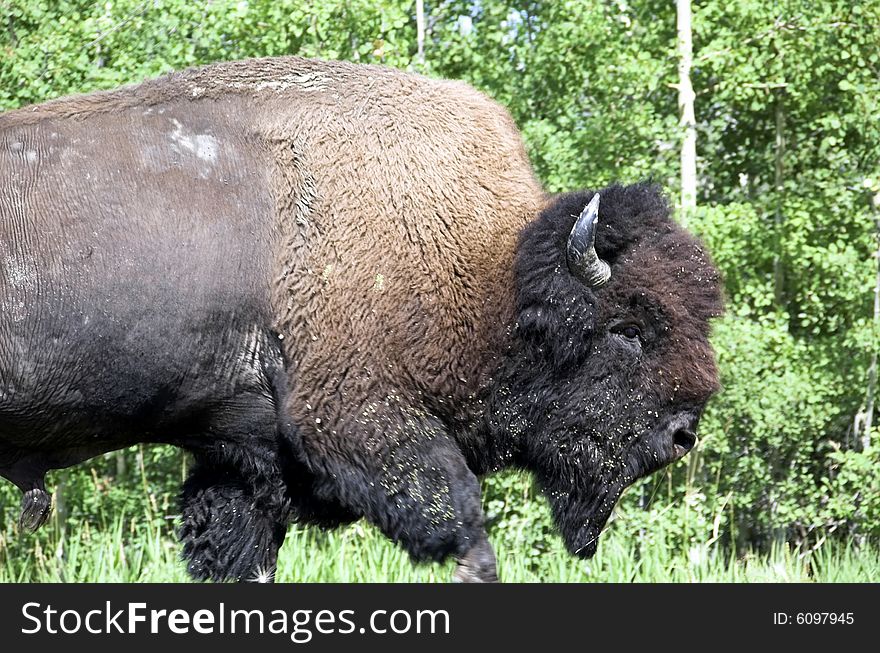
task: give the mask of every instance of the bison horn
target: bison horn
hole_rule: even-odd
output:
[[[599,194],[597,192],[581,213],[574,225],[568,239],[567,250],[567,263],[570,271],[588,286],[593,287],[601,286],[611,278],[611,272],[609,264],[599,258],[595,248],[596,228],[598,221]]]

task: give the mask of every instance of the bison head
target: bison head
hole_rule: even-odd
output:
[[[489,420],[502,461],[533,471],[548,499],[567,546],[575,554],[586,557],[595,553],[598,536],[624,489],[634,481],[684,456],[696,443],[697,424],[707,400],[718,388],[717,373],[709,341],[710,319],[721,312],[719,276],[701,244],[671,220],[669,208],[659,191],[651,185],[615,186],[600,191],[601,209],[593,192],[577,192],[558,196],[520,236],[515,273],[517,318],[508,355],[495,381],[489,403]]]

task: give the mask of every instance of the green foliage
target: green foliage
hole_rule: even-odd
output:
[[[724,388],[703,416],[701,445],[682,463],[637,485],[626,494],[594,561],[587,564],[565,557],[542,499],[525,476],[510,474],[485,479],[486,513],[507,579],[802,579],[805,571],[820,579],[876,578],[877,568],[861,567],[855,551],[832,540],[878,541],[880,534],[880,432],[872,432],[873,448],[862,451],[853,421],[866,406],[868,366],[880,348],[880,325],[873,315],[880,189],[880,0],[786,0],[774,2],[694,2],[694,86],[697,93],[699,209],[687,225],[702,236],[725,278],[728,314],[717,322],[714,337]],[[426,63],[418,64],[413,1],[178,0],[0,0],[0,110],[68,94],[118,86],[209,61],[287,54],[377,63],[468,81],[506,105],[521,129],[538,175],[550,191],[652,178],[678,195],[678,143],[675,4],[656,0],[449,0],[427,1]],[[137,448],[51,475],[60,508],[48,533],[13,540],[19,495],[8,486],[0,487],[0,579],[116,578],[127,580],[183,577],[168,537],[176,489],[186,471],[186,457],[168,448]],[[388,570],[387,578],[446,578],[440,568],[410,570],[399,551],[378,543],[374,532],[359,525],[334,535],[294,532],[281,563],[281,579],[370,578],[370,569]],[[750,567],[754,548],[774,555],[772,565]],[[311,554],[315,546],[325,547],[327,563]],[[364,546],[355,563],[342,553]],[[783,542],[799,545],[803,553],[791,554]]]
[[[880,532],[880,475],[877,470],[880,466],[880,449],[874,448],[866,451],[838,450],[830,454],[831,472],[823,481],[824,490],[829,498],[827,504],[823,506],[823,513],[826,517],[826,522],[834,526],[842,525],[847,530],[853,530],[860,535],[867,533],[875,534]],[[875,430],[873,436],[875,440],[880,436],[880,430]]]

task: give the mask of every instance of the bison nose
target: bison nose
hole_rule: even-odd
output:
[[[698,439],[694,432],[686,428],[680,428],[675,430],[673,437],[673,442],[674,456],[676,460],[681,458],[687,454],[692,449],[696,446]]]
[[[698,439],[695,432],[700,416],[691,410],[685,410],[676,414],[667,424],[664,434],[665,446],[671,448],[672,460],[677,460],[683,457],[696,446]]]

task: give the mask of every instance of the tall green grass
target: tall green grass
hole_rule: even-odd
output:
[[[665,500],[653,502],[664,484],[663,475],[635,489],[645,499],[637,504],[638,493],[621,502],[600,542],[596,557],[586,561],[569,556],[555,532],[547,506],[526,475],[506,474],[487,479],[485,510],[502,580],[508,582],[876,582],[880,577],[880,542],[862,542],[859,547],[828,538],[804,553],[781,543],[766,553],[737,554],[723,535],[725,524],[732,523],[730,497],[702,491],[688,483],[680,496],[669,487]],[[150,451],[138,447],[135,468],[126,483],[115,483],[95,471],[59,472],[52,477],[56,506],[48,524],[35,534],[18,532],[18,493],[10,486],[0,488],[0,582],[188,582],[174,533],[178,517],[173,488],[186,476],[186,458],[173,478],[151,477],[151,470],[171,466],[155,460],[145,465],[145,455],[170,455],[168,448]],[[292,526],[280,555],[276,581],[285,582],[445,582],[451,578],[455,563],[414,565],[404,552],[363,521],[332,532]]]
[[[681,550],[667,544],[663,533],[652,533],[650,545],[614,523],[602,538],[597,556],[588,561],[573,559],[557,540],[538,555],[522,555],[532,543],[493,536],[502,580],[508,582],[868,582],[880,579],[880,549],[873,545],[857,547],[828,542],[804,555],[781,545],[766,555],[750,554],[733,558],[728,550],[712,543]],[[173,537],[173,516],[156,514],[154,505],[140,515],[121,514],[98,526],[86,520],[53,520],[37,534],[19,534],[13,520],[5,519],[0,536],[0,582],[183,582],[189,580],[179,556],[180,547]],[[445,582],[451,578],[453,564],[412,565],[405,553],[368,525],[359,523],[333,532],[291,527],[281,554],[276,581],[285,582]]]

